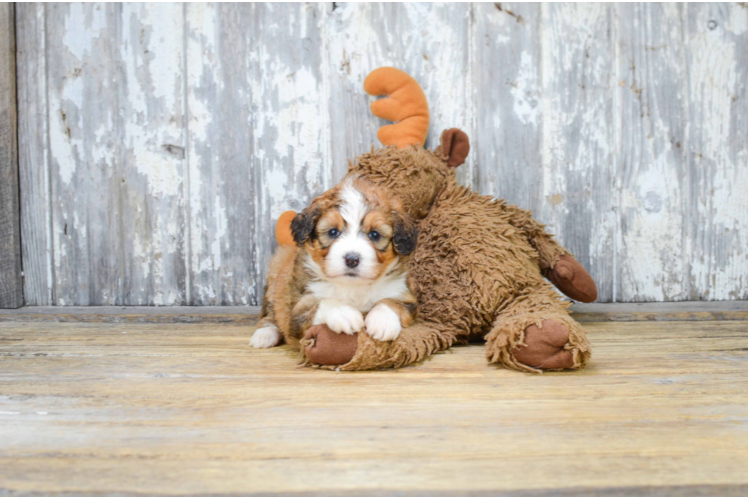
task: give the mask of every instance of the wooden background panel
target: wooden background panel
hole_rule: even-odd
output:
[[[22,259],[24,276],[24,296],[26,304],[55,305],[52,252],[50,179],[48,165],[48,142],[46,64],[46,34],[45,30],[46,10],[44,4],[20,3],[16,5],[17,77],[19,156],[19,173],[21,197],[21,207]]]
[[[251,6],[236,4],[185,4],[186,19],[187,124],[188,200],[188,268],[186,289],[189,304],[226,303],[225,291],[243,288],[251,303],[258,299],[253,261],[256,256],[256,242],[248,237],[254,232],[257,210],[255,172],[250,168],[253,152],[252,106],[253,92],[250,57],[252,46],[247,34],[253,27]],[[242,297],[237,296],[235,303],[242,303]]]
[[[120,127],[118,134],[108,139],[113,143],[120,138],[120,156],[117,161],[121,167],[121,174],[115,183],[119,198],[118,214],[121,231],[118,236],[122,261],[122,302],[128,304],[185,305],[186,244],[184,228],[186,222],[183,184],[186,177],[184,155],[184,69],[183,37],[171,35],[183,33],[183,13],[181,4],[152,4],[126,3],[121,5],[118,47],[119,79],[117,83]]]
[[[688,167],[692,177],[690,197],[692,246],[691,298],[722,300],[748,298],[748,257],[745,232],[748,227],[748,8],[745,3],[724,4],[689,4],[686,13],[686,62],[688,69],[690,146]]]
[[[598,282],[599,300],[606,302],[616,299],[613,293],[615,262],[618,251],[614,246],[616,223],[615,203],[610,194],[614,189],[614,153],[617,147],[612,118],[613,108],[610,89],[615,71],[611,36],[614,16],[610,4],[542,4],[540,29],[541,51],[540,70],[543,92],[540,100],[542,111],[541,177],[534,183],[540,187],[539,206],[530,206],[539,220],[547,224],[558,240],[581,261]],[[497,196],[510,196],[498,191]]]
[[[14,4],[4,2],[0,7],[0,308],[16,308],[23,305],[21,253],[21,241],[18,162],[16,97],[16,81],[14,11]]]
[[[17,13],[21,203],[25,292],[29,304],[253,305],[260,302],[266,264],[274,247],[273,224],[281,211],[301,208],[345,174],[348,160],[376,144],[376,131],[384,122],[369,113],[370,98],[362,89],[363,78],[375,67],[394,64],[420,80],[431,106],[432,124],[427,144],[434,148],[443,129],[456,126],[468,131],[473,146],[467,164],[458,170],[459,181],[532,210],[593,274],[599,284],[601,301],[632,301],[748,298],[745,270],[748,259],[740,233],[747,212],[746,153],[748,10],[739,4],[690,5],[418,4],[328,4],[176,5],[19,5]]]
[[[120,188],[123,166],[121,160],[123,132],[120,117],[119,33],[121,13],[118,4],[50,4],[46,6],[47,77],[50,190],[54,277],[54,304],[62,305],[122,304],[124,296],[122,273],[125,264],[120,235],[122,231],[122,201]]]
[[[686,160],[689,141],[685,114],[688,104],[687,71],[685,60],[683,19],[685,6],[681,4],[629,4],[616,5],[616,14],[619,21],[617,30],[618,74],[614,85],[620,126],[618,134],[620,147],[616,174],[620,189],[616,204],[620,213],[621,246],[616,256],[620,273],[616,293],[623,301],[687,300],[689,287],[690,236],[687,231],[689,171]]]
[[[474,145],[471,153],[479,166],[473,187],[482,192],[502,197],[511,203],[532,210],[542,206],[541,196],[542,168],[541,150],[542,138],[542,88],[540,61],[541,45],[540,32],[542,20],[540,4],[486,3],[474,5],[474,49],[476,54],[475,75],[477,83],[476,133],[472,138]]]
[[[311,198],[331,186],[327,128],[319,122],[328,112],[322,75],[321,6],[306,4],[229,4],[223,5],[187,5],[188,80],[190,192],[190,303],[204,305],[257,304],[261,300],[265,267],[275,246],[274,222],[287,209],[302,210]]]

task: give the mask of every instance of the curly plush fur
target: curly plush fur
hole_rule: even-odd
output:
[[[337,368],[341,370],[359,370],[402,367],[456,344],[479,338],[485,338],[487,360],[518,370],[534,371],[583,367],[591,354],[584,329],[568,315],[567,305],[545,279],[557,263],[563,261],[576,280],[558,281],[572,291],[571,281],[584,284],[587,299],[596,296],[594,283],[586,272],[527,211],[456,184],[453,167],[463,162],[469,148],[467,136],[456,128],[443,133],[442,144],[434,152],[415,146],[400,149],[385,147],[361,156],[349,169],[349,175],[363,175],[400,199],[406,212],[418,220],[419,238],[409,266],[409,279],[418,301],[418,321],[402,331],[398,339],[380,343],[361,331],[356,346],[347,346],[347,354],[341,358],[334,333],[319,325],[308,330],[302,344],[307,365],[328,365],[329,353],[335,351]]]

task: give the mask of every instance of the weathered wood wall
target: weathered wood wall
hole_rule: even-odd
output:
[[[16,308],[23,305],[21,249],[21,236],[19,216],[19,192],[17,134],[15,52],[14,17],[14,5],[10,3],[0,3],[0,308]]]
[[[77,4],[17,5],[20,160],[25,293],[28,304],[258,304],[262,293],[265,265],[272,251],[274,219],[285,209],[299,209],[343,175],[347,160],[371,147],[381,122],[368,112],[369,97],[361,90],[364,76],[379,65],[395,65],[419,79],[432,107],[431,147],[443,128],[455,126],[468,131],[474,148],[459,178],[479,190],[531,209],[598,279],[601,301],[748,299],[748,28],[748,7],[743,4],[324,4]]]

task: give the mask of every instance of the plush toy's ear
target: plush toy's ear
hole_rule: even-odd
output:
[[[415,248],[418,237],[418,230],[415,224],[409,215],[397,211],[393,213],[393,246],[396,252],[401,255],[409,255]]]
[[[367,93],[377,96],[384,95],[389,97],[375,101],[370,105],[373,115],[396,123],[381,127],[378,132],[377,137],[383,145],[403,148],[413,145],[424,146],[429,126],[429,113],[427,100],[419,84],[408,74],[398,69],[391,67],[381,67],[371,72],[364,81],[364,88]]]
[[[285,211],[278,219],[275,230],[276,239],[279,245],[290,245],[294,244],[294,239],[291,230],[291,225],[292,221],[296,215],[296,211]]]
[[[318,204],[313,203],[310,207],[295,216],[291,222],[290,228],[293,239],[294,242],[299,246],[303,245],[311,236],[320,217],[322,212]]]
[[[466,133],[457,128],[454,128],[443,131],[441,138],[441,142],[442,154],[447,157],[447,164],[451,167],[457,167],[463,164],[469,152],[470,146],[468,137]]]

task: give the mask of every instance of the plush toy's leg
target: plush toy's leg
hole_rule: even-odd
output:
[[[545,226],[534,219],[530,211],[524,210],[512,205],[507,205],[502,208],[509,216],[509,221],[513,226],[522,230],[527,236],[530,244],[538,253],[538,263],[543,274],[561,291],[570,298],[582,302],[594,302],[597,298],[597,289],[594,281],[589,274],[566,249],[557,243],[553,236],[545,231]]]
[[[416,322],[407,328],[403,329],[397,339],[385,342],[374,340],[363,331],[356,335],[337,334],[324,325],[316,325],[307,330],[301,346],[305,364],[309,365],[349,371],[354,370],[366,370],[388,368],[398,368],[422,360],[428,356],[448,348],[456,341],[456,334],[449,327],[427,322]]]
[[[517,370],[539,372],[545,370],[557,370],[583,368],[590,356],[590,347],[585,332],[578,323],[571,318],[567,310],[568,305],[559,301],[556,293],[552,291],[548,285],[544,285],[542,290],[537,290],[517,298],[499,314],[486,338],[486,355],[489,360]]]
[[[569,255],[563,255],[555,263],[552,269],[547,270],[547,277],[559,290],[572,299],[582,302],[594,302],[597,298],[597,290],[595,282],[583,266],[577,262],[573,256]]]

